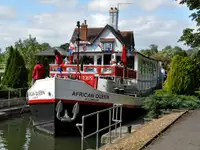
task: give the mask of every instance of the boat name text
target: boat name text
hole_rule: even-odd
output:
[[[72,96],[86,97],[89,98],[102,99],[109,99],[109,95],[99,94],[95,94],[84,92],[77,92],[73,91]]]
[[[29,95],[32,96],[38,96],[45,95],[45,92],[41,90],[39,91],[33,92],[29,92]]]

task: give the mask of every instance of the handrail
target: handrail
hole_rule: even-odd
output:
[[[122,104],[114,104],[113,107],[108,108],[95,112],[82,116],[82,123],[76,125],[78,129],[81,134],[81,150],[84,150],[84,140],[87,138],[92,136],[96,134],[96,150],[100,149],[99,148],[98,146],[99,140],[99,132],[103,131],[107,129],[109,129],[109,141],[111,144],[111,127],[115,126],[115,134],[116,136],[117,126],[119,123],[120,127],[120,138],[122,135]],[[96,115],[97,115],[97,127],[96,131],[91,133],[87,135],[84,134],[85,120],[85,119],[89,117],[93,116]],[[108,111],[109,111],[109,125],[101,129],[99,129],[99,114],[104,112]],[[118,109],[120,109],[120,115],[118,118]],[[112,117],[111,115],[111,111],[113,112]],[[111,123],[112,120],[115,123]],[[82,127],[81,129],[78,127]]]

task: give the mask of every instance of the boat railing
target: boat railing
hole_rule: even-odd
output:
[[[82,69],[81,73],[91,73],[98,74],[100,76],[113,76],[128,78],[136,78],[136,71],[133,69],[127,68],[125,72],[124,69],[124,68],[120,66],[116,65],[83,65],[83,71]],[[69,64],[61,66],[63,67],[63,72],[61,73],[76,73],[77,69],[77,65]],[[54,64],[50,64],[50,73],[53,72],[58,72],[58,65]]]
[[[122,135],[122,104],[114,104],[112,107],[108,108],[95,112],[82,116],[82,123],[76,125],[78,129],[81,134],[81,150],[84,150],[84,142],[87,142],[86,139],[92,136],[96,135],[96,150],[100,149],[99,148],[99,133],[108,129],[109,129],[109,143],[111,143],[111,130],[113,126],[115,129],[115,137],[117,133],[117,127],[119,124],[120,134],[119,132],[119,137],[123,136]],[[92,116],[95,116],[96,114],[96,120],[97,122],[96,127],[96,131],[91,133],[87,135],[86,136],[84,132],[85,126],[85,119]],[[100,121],[99,120],[100,117],[99,117],[101,113],[105,113],[103,112],[109,112],[109,125],[105,127],[100,129],[99,125]]]

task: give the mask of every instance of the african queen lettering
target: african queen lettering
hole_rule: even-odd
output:
[[[100,94],[96,94],[84,92],[77,92],[73,91],[72,96],[75,96],[89,98],[103,99],[109,99],[109,96],[108,95]]]

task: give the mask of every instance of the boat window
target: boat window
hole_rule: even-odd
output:
[[[117,63],[121,61],[121,56],[116,56],[116,61]]]
[[[113,72],[113,68],[102,68],[101,71],[102,74],[112,74]]]
[[[134,69],[134,56],[129,56],[128,59],[127,67],[130,68]]]
[[[77,69],[76,68],[72,68],[70,67],[65,70],[68,72],[76,72]]]
[[[81,63],[86,64],[84,65],[90,64],[94,64],[94,56],[83,56],[81,60]]]
[[[97,72],[97,68],[86,68],[86,72]]]
[[[52,67],[52,71],[57,71],[58,69],[58,67]]]
[[[97,65],[101,65],[102,59],[102,55],[98,55],[97,58]]]
[[[111,54],[105,54],[104,57],[104,65],[110,65],[111,58]]]

